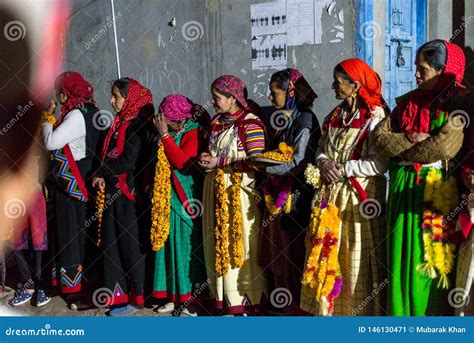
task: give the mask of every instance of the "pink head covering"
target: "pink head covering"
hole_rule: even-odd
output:
[[[223,92],[230,94],[235,97],[237,101],[241,106],[242,108],[247,109],[249,106],[247,100],[247,91],[244,82],[235,76],[231,75],[223,75],[218,78],[212,83],[211,88]]]
[[[192,118],[194,105],[192,101],[186,97],[180,94],[170,94],[164,98],[159,107],[159,112],[162,112],[167,120],[174,121],[179,121],[179,120]]]

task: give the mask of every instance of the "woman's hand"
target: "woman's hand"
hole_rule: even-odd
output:
[[[431,137],[430,134],[421,132],[419,133],[415,133],[414,132],[413,137],[415,141],[415,142],[419,143]]]
[[[337,182],[343,177],[341,172],[340,169],[341,167],[333,160],[329,159],[325,159],[319,162],[319,168],[321,172],[321,176],[322,176],[326,183],[333,183]]]
[[[198,164],[201,168],[209,170],[212,169],[216,168],[218,159],[217,157],[213,157],[208,153],[202,153],[199,158],[198,163]]]
[[[97,190],[101,191],[101,192],[105,191],[105,182],[104,178],[98,177],[93,177],[92,184],[93,187]]]
[[[53,101],[52,100],[46,111],[47,112],[51,114],[54,114],[55,111],[57,106],[55,102]]]
[[[153,122],[156,129],[160,135],[161,136],[168,134],[168,126],[164,118],[164,114],[162,113],[158,113],[160,114],[155,115],[153,119]]]

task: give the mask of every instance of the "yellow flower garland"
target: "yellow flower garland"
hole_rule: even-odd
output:
[[[327,298],[333,289],[335,284],[335,279],[341,277],[339,262],[338,257],[339,251],[338,247],[339,229],[339,210],[333,203],[329,203],[326,208],[320,209],[319,204],[313,210],[311,216],[310,227],[308,235],[308,243],[311,248],[311,252],[308,257],[306,263],[306,267],[303,275],[302,284],[315,290],[315,299],[322,305],[324,313],[327,313],[325,307],[329,306]],[[329,250],[327,257],[323,256],[323,248]],[[325,241],[326,235],[330,235],[332,242]],[[324,247],[325,243],[328,246]]]
[[[233,212],[232,229],[233,255],[233,262],[235,266],[239,268],[243,266],[242,227],[242,216],[241,211],[240,196],[242,177],[242,173],[237,172],[233,172],[231,176],[232,185],[231,198]]]
[[[47,122],[53,125],[55,124],[56,120],[53,114],[46,111],[42,111],[41,114],[42,118],[42,122]]]
[[[229,269],[230,258],[228,246],[229,228],[228,198],[227,196],[225,184],[224,171],[219,167],[216,172],[216,180],[215,191],[216,196],[215,203],[215,220],[216,218],[215,233],[216,258],[215,265],[217,276],[222,276],[226,275]]]
[[[277,150],[269,151],[260,154],[256,154],[251,157],[255,158],[265,158],[277,161],[284,162],[290,162],[293,160],[294,148],[288,145],[284,142],[280,142]]]
[[[454,253],[456,249],[455,245],[445,240],[449,223],[444,223],[444,216],[449,215],[451,210],[455,208],[458,202],[458,195],[455,178],[451,176],[447,180],[443,180],[443,175],[441,170],[432,168],[427,172],[424,194],[425,208],[423,215],[423,230],[424,262],[417,266],[417,271],[422,274],[434,279],[439,275],[438,287],[449,288],[449,273],[453,270],[454,264]]]
[[[152,206],[151,243],[153,251],[159,251],[164,245],[169,236],[170,220],[170,213],[171,205],[170,201],[171,197],[171,171],[169,163],[164,151],[164,146],[161,141],[158,146],[158,159],[155,168],[152,202]]]
[[[96,247],[100,247],[102,243],[103,219],[103,214],[105,207],[105,191],[97,191],[96,200],[96,210],[97,222],[96,226],[97,228],[97,232]]]
[[[229,250],[229,226],[231,227],[232,233],[232,263],[234,267],[240,268],[243,264],[242,218],[240,197],[242,177],[242,173],[233,171],[230,178],[232,185],[230,189],[231,195],[231,203],[233,211],[233,215],[232,222],[230,222],[228,199],[225,180],[225,174],[223,168],[218,168],[216,174],[216,182],[215,191],[216,197],[215,212],[216,224],[215,229],[216,263],[215,261],[216,272],[218,276],[225,276],[229,270],[229,266],[231,262]]]

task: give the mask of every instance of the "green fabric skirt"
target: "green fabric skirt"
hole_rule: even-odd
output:
[[[425,179],[430,168],[422,168],[420,172],[420,183],[416,183],[417,174],[412,166],[404,166],[394,165],[390,171],[390,188],[388,204],[387,231],[388,243],[389,293],[388,306],[390,315],[403,316],[446,315],[450,314],[447,291],[437,288],[437,280],[420,274],[417,270],[417,266],[424,262],[424,248],[422,236],[422,222]]]

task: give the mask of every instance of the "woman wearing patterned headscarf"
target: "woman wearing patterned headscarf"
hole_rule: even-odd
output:
[[[204,184],[203,201],[204,205],[203,232],[204,252],[210,292],[217,309],[229,314],[241,314],[262,303],[263,299],[268,298],[266,281],[262,270],[257,264],[258,234],[261,216],[258,206],[258,194],[255,190],[255,170],[247,165],[248,156],[264,151],[265,145],[263,124],[251,110],[244,83],[235,76],[225,75],[215,80],[211,87],[216,115],[211,124],[210,140],[208,153],[202,154],[199,160],[200,167],[208,171]],[[258,107],[253,103],[253,109]]]
[[[453,43],[440,40],[433,40],[420,47],[416,56],[416,79],[418,88],[398,98],[396,107],[390,116],[381,124],[376,133],[375,142],[385,155],[392,158],[390,173],[390,188],[387,219],[388,223],[388,257],[389,285],[388,307],[390,315],[438,315],[450,313],[447,290],[451,287],[454,264],[455,245],[452,244],[452,235],[456,223],[454,210],[459,204],[457,185],[449,167],[449,160],[454,158],[462,146],[463,138],[463,118],[456,117],[460,110],[465,89],[461,84],[464,75],[465,59],[462,49]]]
[[[99,226],[99,235],[97,244],[103,246],[104,276],[104,286],[109,290],[106,294],[105,304],[112,306],[117,305],[122,305],[110,311],[110,316],[119,316],[131,314],[144,306],[145,252],[144,232],[139,231],[137,208],[139,208],[136,196],[139,192],[142,179],[142,172],[150,164],[151,156],[147,150],[150,145],[152,132],[148,120],[154,112],[152,94],[147,88],[131,78],[123,78],[113,82],[111,104],[117,114],[114,119],[106,135],[101,155],[101,166],[96,172],[92,185],[101,192],[105,192],[107,203],[103,210],[102,219],[103,227]]]
[[[282,309],[287,315],[295,315],[299,313],[299,303],[301,288],[301,277],[303,272],[305,252],[304,241],[306,229],[310,219],[311,201],[314,190],[304,181],[304,171],[307,165],[314,157],[314,151],[311,147],[317,144],[320,136],[320,127],[316,116],[310,109],[317,96],[302,74],[298,70],[289,68],[273,74],[269,82],[270,94],[269,98],[275,110],[272,114],[270,120],[273,136],[268,145],[269,150],[275,150],[282,142],[291,147],[296,151],[290,162],[277,165],[267,165],[261,169],[265,171],[265,180],[263,188],[266,203],[260,235],[259,263],[262,267],[269,270],[273,277],[273,288],[285,288],[291,293],[292,302]]]
[[[321,175],[321,181],[313,202],[312,219],[308,228],[306,259],[301,300],[301,307],[304,311],[319,315],[377,315],[381,313],[381,291],[373,294],[374,285],[380,285],[383,279],[384,250],[381,244],[385,228],[384,209],[386,182],[384,174],[388,167],[388,158],[380,157],[373,145],[373,131],[386,114],[387,108],[381,94],[381,82],[379,76],[363,61],[356,58],[341,61],[334,69],[334,81],[332,85],[337,99],[342,101],[325,119],[323,125],[323,133],[316,152],[316,163]],[[368,296],[373,300],[366,304]]]
[[[207,147],[207,143],[204,137],[205,132],[197,116],[209,117],[206,111],[181,94],[172,94],[165,97],[160,105],[158,114],[154,119],[155,126],[161,138],[158,147],[152,197],[152,220],[151,237],[152,249],[156,251],[153,293],[155,298],[168,300],[166,304],[158,308],[158,313],[168,313],[174,311],[178,304],[180,314],[191,316],[196,315],[187,309],[190,304],[192,292],[200,290],[201,284],[206,278],[203,262],[202,241],[202,234],[200,222],[202,211],[202,171],[196,169],[196,159]]]
[[[93,98],[93,87],[78,73],[69,71],[58,76],[55,82],[57,97],[61,106],[61,115],[56,121],[53,116],[55,105],[52,103],[44,115],[45,121],[42,126],[42,132],[46,149],[52,152],[52,166],[47,183],[49,192],[48,199],[52,204],[54,216],[54,220],[49,222],[49,227],[52,243],[50,247],[54,258],[53,285],[59,283],[61,291],[66,294],[80,292],[84,271],[84,252],[86,240],[86,203],[91,197],[87,190],[87,184],[91,177],[93,165],[96,155],[99,137],[99,131],[94,124],[98,110]]]

